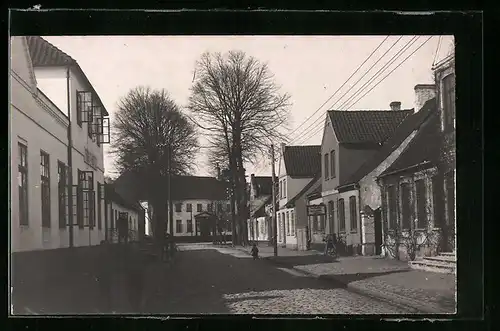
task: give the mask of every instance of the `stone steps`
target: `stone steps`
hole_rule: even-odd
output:
[[[444,273],[455,273],[456,268],[454,264],[430,261],[421,260],[418,260],[414,261],[410,261],[409,264],[412,269],[422,270],[431,272]]]
[[[456,273],[456,256],[455,252],[445,252],[447,253],[442,253],[437,256],[424,257],[420,259],[414,261],[410,261],[409,264],[412,269],[423,270],[432,272],[447,273]]]

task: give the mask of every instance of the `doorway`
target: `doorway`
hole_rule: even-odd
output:
[[[381,247],[383,242],[382,233],[382,223],[381,212],[381,208],[377,208],[374,212],[374,224],[375,244],[375,254],[379,256],[382,252],[382,247]]]

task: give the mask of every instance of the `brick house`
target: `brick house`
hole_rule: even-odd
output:
[[[340,251],[346,254],[360,253],[363,241],[361,228],[359,190],[349,187],[345,187],[353,173],[359,169],[366,161],[375,155],[406,117],[413,113],[413,110],[400,110],[401,102],[392,102],[389,110],[336,111],[332,110],[327,112],[321,148],[322,162],[322,193],[323,203],[327,206],[326,233],[339,235],[344,242]]]
[[[338,187],[339,192],[344,192],[358,190],[361,219],[361,229],[362,255],[382,254],[383,236],[382,227],[381,208],[382,204],[380,187],[377,182],[377,177],[390,166],[407,147],[415,137],[420,126],[428,119],[431,114],[436,112],[435,89],[435,85],[418,84],[415,88],[415,113],[408,116],[402,122],[374,156],[370,158],[357,170],[353,173],[346,182]]]
[[[279,210],[277,211],[278,235],[278,242],[284,246],[292,248],[297,248],[297,238],[304,236],[307,220],[305,201],[302,198],[306,192],[305,188],[312,185],[321,171],[320,158],[320,152],[321,146],[317,145],[305,146],[288,146],[282,145],[278,179],[278,183]]]

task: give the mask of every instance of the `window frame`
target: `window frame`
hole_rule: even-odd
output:
[[[50,155],[46,152],[40,149],[40,172],[41,194],[41,222],[42,228],[51,228],[51,200],[50,177]]]
[[[336,169],[335,150],[332,150],[330,153],[330,166],[331,164],[330,173],[330,177],[332,178],[336,178]]]
[[[94,96],[92,91],[84,91],[76,90],[77,110],[77,123],[81,128],[83,123],[88,123],[90,126],[93,121],[93,102]],[[83,110],[85,105],[89,106],[91,110]],[[87,117],[82,116],[86,112]],[[90,100],[87,99],[87,96],[90,96]]]
[[[345,200],[342,198],[341,197],[338,201],[337,206],[337,211],[339,219],[339,233],[344,233],[346,232],[345,213]]]
[[[329,153],[325,153],[324,156],[324,174],[325,180],[331,179],[330,178],[329,174],[330,166],[329,157]]]
[[[67,199],[68,195],[67,196],[68,174],[68,167],[62,161],[58,160],[58,211],[59,229],[66,229],[68,221],[67,216],[67,207],[68,203]]]
[[[350,231],[356,233],[358,230],[358,219],[357,214],[358,216],[357,207],[357,196],[353,195],[349,197],[349,201],[350,221]]]
[[[398,211],[398,201],[397,196],[398,194],[396,185],[389,185],[387,188],[387,209],[388,229],[391,230],[395,230],[398,226],[399,222]]]
[[[203,210],[203,204],[199,203],[197,205],[197,212],[202,212]]]
[[[415,181],[415,213],[417,221],[414,227],[418,230],[423,230],[427,228],[428,224],[428,212],[427,189],[427,185],[425,178],[421,178],[416,180]],[[423,201],[423,206],[421,205]]]
[[[193,233],[193,223],[192,219],[188,219],[187,221],[186,232],[189,233]]]
[[[413,213],[412,194],[412,182],[405,181],[400,183],[400,196],[399,200],[401,207],[401,228],[403,231],[412,229],[413,217],[414,217]],[[405,190],[407,187],[408,199],[405,199]],[[407,210],[408,214],[405,214]]]
[[[192,203],[186,203],[186,211],[188,212],[192,212]]]
[[[27,159],[28,159],[28,145],[18,142],[18,179],[19,218],[19,225],[23,227],[29,227],[29,190],[28,182],[29,178],[28,176],[29,172]],[[19,186],[20,182],[22,186]]]
[[[181,213],[182,211],[182,203],[176,203],[175,206],[175,212],[177,213]]]
[[[176,229],[175,227],[176,233],[184,233],[182,232],[183,228],[182,219],[176,219]]]

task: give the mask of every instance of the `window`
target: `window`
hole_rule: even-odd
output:
[[[175,211],[177,212],[181,212],[182,210],[182,203],[176,203],[175,206]]]
[[[287,196],[287,190],[286,183],[286,179],[284,179],[283,182],[283,198],[286,198]]]
[[[192,212],[192,205],[191,203],[187,203],[186,206],[186,211],[188,212]]]
[[[98,189],[97,194],[97,226],[99,230],[102,228],[102,217],[101,212],[102,214],[101,199],[102,201],[104,197],[102,195],[102,184],[98,182],[97,185]]]
[[[202,212],[202,204],[197,204],[197,212]]]
[[[279,198],[281,199],[283,195],[282,192],[283,181],[279,181]]]
[[[187,220],[187,231],[188,233],[192,233],[193,231],[192,220]]]
[[[357,209],[356,196],[353,196],[349,197],[350,219],[350,227],[351,231],[357,231]]]
[[[438,228],[442,226],[444,218],[444,187],[443,178],[441,174],[432,177],[432,184],[433,206],[433,213],[434,227]]]
[[[397,205],[396,186],[392,185],[390,186],[389,186],[387,191],[388,203],[388,215],[389,229],[395,229],[397,225]]]
[[[182,233],[182,220],[176,220],[176,233]]]
[[[291,235],[294,236],[295,236],[295,220],[294,213],[292,210],[290,213],[291,231]]]
[[[207,210],[208,212],[212,212],[213,211],[213,207],[212,203],[208,203],[210,204],[207,204]]]
[[[290,234],[290,220],[289,216],[290,218],[289,212],[286,212],[286,235],[289,236]]]
[[[453,170],[445,174],[446,199],[446,217],[447,225],[454,225],[455,219],[455,193],[454,176],[454,172]]]
[[[59,224],[59,229],[66,229],[67,219],[67,214],[66,210],[67,206],[67,202],[66,198],[67,196],[66,192],[67,188],[67,168],[65,164],[58,160],[58,202]]]
[[[339,199],[338,204],[338,209],[339,227],[339,231],[341,232],[345,231],[345,212],[344,199]]]
[[[27,155],[27,146],[18,142],[18,160],[19,158],[18,167],[18,178],[19,200],[19,221],[21,226],[29,226],[28,203],[28,178]]]
[[[92,123],[93,119],[92,96],[92,92],[88,91],[77,91],[77,124],[81,127],[83,123],[88,123]]]
[[[402,184],[401,185],[401,201],[402,211],[401,209],[402,215],[402,224],[401,224],[403,229],[410,229],[411,225],[412,216],[411,199],[411,188],[409,183],[404,183]]]
[[[49,228],[51,227],[50,201],[50,162],[49,155],[41,150],[40,155],[40,162],[41,184],[41,188],[42,222],[42,227]]]
[[[450,74],[443,78],[442,90],[443,106],[443,111],[444,123],[443,121],[445,131],[454,129],[455,115],[455,74]]]
[[[327,211],[328,215],[329,233],[333,233],[335,232],[334,227],[334,203],[333,201],[329,201],[328,204],[328,209]]]
[[[328,180],[329,178],[329,170],[330,166],[329,161],[329,154],[327,153],[325,154],[324,155],[324,174],[325,180]]]
[[[331,167],[330,172],[331,178],[335,178],[336,176],[336,165],[335,152],[333,149],[330,154],[330,163]]]
[[[427,199],[425,183],[426,182],[422,179],[415,181],[416,191],[417,213],[417,225],[416,225],[418,229],[422,229],[426,228],[427,224]]]
[[[95,224],[95,201],[94,184],[93,171],[82,171],[78,169],[78,191],[77,218],[77,222],[80,229],[86,226],[93,228]]]

